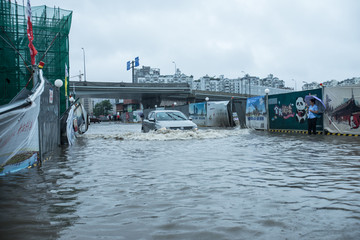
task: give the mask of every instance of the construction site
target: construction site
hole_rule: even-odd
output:
[[[17,94],[23,88],[31,89],[35,86],[32,79],[32,70],[29,47],[29,40],[27,34],[27,27],[26,6],[14,3],[7,0],[0,0],[0,99],[0,106],[9,103]],[[33,33],[34,38],[33,43],[38,52],[36,56],[36,65],[41,61],[45,63],[43,70],[44,77],[52,83],[57,79],[65,80],[66,66],[69,66],[69,34],[71,26],[72,16],[72,11],[55,8],[51,8],[45,6],[31,6]],[[62,89],[60,99],[60,112],[63,113],[66,109],[66,104],[65,91]]]

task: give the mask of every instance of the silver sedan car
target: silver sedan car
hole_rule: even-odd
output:
[[[154,130],[154,131],[162,129],[177,130],[197,130],[197,125],[190,120],[192,119],[188,119],[182,112],[175,110],[154,110],[156,111],[151,111],[148,115],[147,119],[144,119],[142,123],[142,132],[149,132],[150,130]]]

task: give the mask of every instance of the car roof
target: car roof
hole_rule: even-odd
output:
[[[152,112],[158,113],[159,112],[180,112],[182,111],[174,110],[153,110]]]

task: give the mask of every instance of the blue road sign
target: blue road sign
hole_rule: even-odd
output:
[[[128,61],[127,64],[127,70],[130,70],[130,61]]]
[[[136,57],[135,60],[135,67],[139,66],[139,57]]]

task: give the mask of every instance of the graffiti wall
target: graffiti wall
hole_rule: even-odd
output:
[[[303,130],[308,130],[307,117],[307,113],[305,100],[305,96],[310,94],[316,96],[321,99],[322,97],[322,89],[314,89],[316,90],[311,90],[295,92],[280,94],[273,95],[269,95],[269,119],[270,129],[280,129]],[[320,114],[317,123],[317,130],[322,132],[323,128],[323,114]]]
[[[325,130],[331,133],[350,134],[360,134],[360,87],[336,87],[332,88],[325,88],[323,100],[325,104],[326,108],[324,118],[324,130]]]
[[[205,102],[201,102],[199,103],[193,103],[189,104],[189,115],[192,119],[193,122],[200,126],[206,126],[206,117],[207,113],[206,108],[206,104]]]
[[[263,129],[263,130],[267,129],[267,118],[265,100],[265,96],[258,96],[256,97],[249,98],[247,99],[246,108],[246,125],[248,128],[259,129]]]

